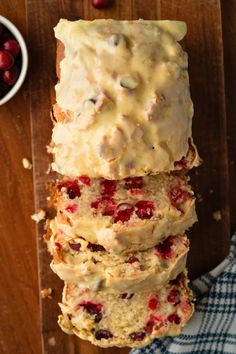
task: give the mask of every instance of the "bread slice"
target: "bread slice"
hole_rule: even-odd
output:
[[[86,176],[81,176],[73,180],[66,178],[58,182],[54,189],[52,198],[57,210],[57,215],[54,220],[56,228],[71,238],[82,237],[88,241],[102,245],[106,250],[116,253],[128,253],[153,247],[167,237],[184,233],[197,219],[195,209],[195,199],[190,187],[187,182],[187,177],[167,174],[158,174],[160,175],[131,178],[119,181],[111,181],[103,179],[91,179]]]
[[[74,334],[81,338],[101,347],[109,347],[113,346],[122,347],[126,346],[133,347],[143,347],[150,343],[153,339],[165,336],[171,336],[178,335],[193,313],[192,293],[188,287],[186,275],[183,272],[178,278],[167,285],[157,290],[154,287],[152,291],[131,293],[113,294],[103,291],[97,292],[87,289],[80,290],[75,284],[66,283],[64,289],[62,302],[60,306],[63,314],[59,316],[58,322],[63,331],[69,334]]]
[[[58,41],[57,52],[57,73],[60,79],[56,87],[56,104],[53,109],[53,119],[55,123],[52,136],[51,151],[54,156],[53,169],[61,174],[73,177],[85,174],[93,178],[102,177],[110,179],[121,179],[131,176],[141,176],[151,173],[167,172],[184,167],[190,168],[199,164],[199,158],[191,137],[191,131],[193,108],[189,88],[187,55],[178,43],[186,33],[186,23],[175,21],[118,21],[114,20],[74,21],[61,20],[55,28],[55,34]],[[193,154],[188,150],[193,150]]]
[[[184,270],[186,263],[187,253],[189,249],[189,242],[186,236],[181,236],[169,237],[162,243],[148,250],[139,252],[135,252],[128,255],[117,255],[107,252],[100,244],[93,244],[79,237],[75,239],[70,240],[57,229],[54,222],[51,222],[49,232],[51,234],[47,241],[49,250],[53,257],[51,264],[52,269],[62,280],[79,284],[80,288],[90,288],[95,291],[100,290],[105,290],[113,292],[132,292],[159,287],[166,283],[170,280],[176,278],[178,274]]]

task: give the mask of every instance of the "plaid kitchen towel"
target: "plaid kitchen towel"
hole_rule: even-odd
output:
[[[160,340],[156,340],[148,346],[142,349],[135,349],[131,350],[130,354],[174,354],[178,353],[185,354],[236,354],[236,232],[231,241],[230,252],[226,259],[210,272],[193,281],[190,285],[195,294],[197,300],[196,305],[195,313],[185,328],[183,329],[182,334],[176,337],[165,337]]]

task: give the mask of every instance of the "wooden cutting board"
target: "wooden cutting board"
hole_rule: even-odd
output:
[[[30,97],[34,175],[35,197],[36,210],[47,207],[45,185],[52,177],[46,174],[51,157],[47,155],[45,146],[49,143],[52,126],[49,116],[50,107],[54,101],[54,86],[56,82],[55,69],[55,42],[53,32],[53,28],[61,17],[74,20],[79,18],[86,19],[105,18],[128,19],[177,19],[186,21],[188,28],[188,34],[183,43],[189,55],[189,70],[192,96],[195,107],[195,114],[193,126],[193,134],[204,162],[202,166],[191,173],[196,193],[200,200],[198,207],[199,222],[189,234],[191,241],[191,249],[188,261],[191,279],[209,270],[221,261],[227,252],[229,244],[230,226],[229,203],[229,181],[224,88],[223,47],[222,41],[221,10],[220,1],[208,0],[180,0],[170,1],[138,0],[114,1],[112,6],[105,10],[97,10],[92,7],[90,0],[83,1],[55,0],[46,1],[28,0],[26,4],[27,8],[27,19],[30,54]],[[61,298],[62,283],[52,272],[49,267],[50,259],[42,240],[43,226],[39,224],[38,231],[38,260],[40,285],[41,289],[51,287],[53,291],[53,299],[41,299],[41,324],[43,353],[54,354],[64,354],[85,353],[89,354],[106,353],[128,353],[129,349],[101,349],[79,340],[75,337],[64,334],[57,325],[57,317],[59,310],[57,303]],[[221,210],[222,219],[218,222],[213,219],[212,213],[217,210]]]

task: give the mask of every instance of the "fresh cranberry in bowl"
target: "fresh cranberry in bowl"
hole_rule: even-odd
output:
[[[9,69],[4,71],[3,74],[3,80],[7,85],[11,85],[15,84],[15,83],[17,80],[19,75],[19,71],[18,67],[14,65],[13,67]]]
[[[0,105],[2,105],[8,101],[14,96],[21,86],[25,78],[28,66],[28,56],[26,47],[25,42],[21,34],[14,24],[4,17],[0,15]]]
[[[10,52],[9,52],[5,50],[0,50],[0,70],[7,70],[11,68],[12,67],[14,63],[14,59]]]
[[[6,40],[3,45],[4,50],[7,51],[12,54],[13,57],[16,57],[20,52],[20,46],[18,42],[14,39],[8,39],[10,40]]]

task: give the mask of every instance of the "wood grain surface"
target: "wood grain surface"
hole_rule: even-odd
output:
[[[36,245],[35,226],[30,216],[34,211],[34,198],[32,172],[24,169],[21,162],[23,157],[31,158],[31,137],[29,103],[28,76],[19,93],[9,102],[0,108],[0,239],[0,262],[1,266],[0,283],[0,353],[12,354],[18,352],[19,354],[40,353],[41,348],[39,318],[38,278]],[[13,21],[27,39],[26,12],[24,0],[12,1],[4,1],[0,0],[0,14]]]
[[[61,332],[56,322],[59,311],[57,304],[61,297],[62,282],[52,273],[49,267],[50,258],[42,241],[43,228],[40,224],[35,237],[34,226],[29,217],[33,212],[33,192],[31,172],[22,168],[21,161],[22,157],[31,155],[31,136],[34,171],[35,209],[46,208],[46,199],[45,184],[51,177],[46,174],[50,157],[46,153],[45,147],[50,141],[51,125],[49,115],[50,106],[54,100],[55,70],[55,43],[52,29],[61,17],[72,19],[116,18],[121,19],[177,19],[186,20],[188,27],[188,34],[183,43],[189,55],[189,66],[191,89],[195,110],[193,133],[201,155],[205,163],[192,173],[192,179],[196,192],[201,194],[202,201],[198,205],[199,222],[190,233],[191,243],[191,250],[188,261],[191,279],[209,270],[223,259],[228,250],[230,235],[236,225],[236,190],[234,181],[236,177],[235,161],[236,151],[235,135],[236,127],[235,119],[236,111],[235,89],[236,81],[236,45],[236,1],[232,0],[223,1],[209,0],[180,0],[170,1],[138,0],[114,1],[113,6],[106,10],[95,10],[88,1],[52,0],[0,0],[0,13],[13,21],[27,38],[30,63],[29,76],[20,92],[7,104],[0,108],[0,171],[0,223],[2,240],[0,250],[0,257],[2,266],[0,300],[0,353],[47,354],[69,354],[128,353],[129,349],[100,349]],[[42,299],[40,307],[40,326],[38,290],[49,287],[54,289],[53,299]],[[222,220],[216,223],[211,214],[216,210],[221,210]],[[38,251],[39,288],[37,272],[36,243]],[[30,133],[30,116],[32,131]]]

